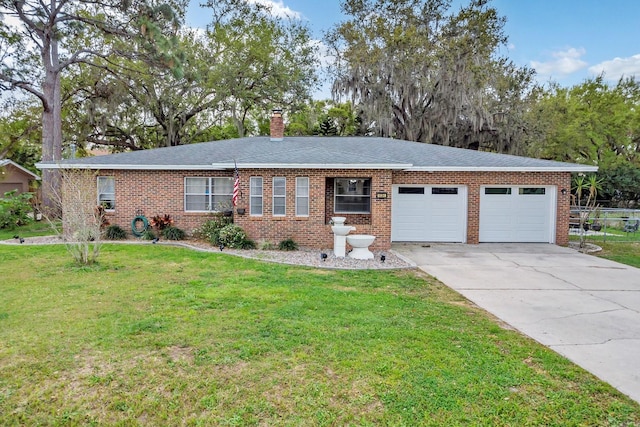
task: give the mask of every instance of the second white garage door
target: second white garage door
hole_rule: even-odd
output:
[[[555,187],[491,186],[481,187],[480,202],[480,221],[479,238],[480,242],[539,242],[554,243],[555,237]]]
[[[466,242],[467,190],[465,186],[409,186],[395,185],[393,189],[392,202],[392,241],[441,242]]]

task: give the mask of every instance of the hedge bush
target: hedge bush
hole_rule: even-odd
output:
[[[209,241],[212,245],[217,246],[221,244],[220,239],[219,241],[220,230],[224,227],[232,223],[233,219],[232,217],[225,217],[221,215],[216,215],[211,219],[204,222],[198,229],[194,230],[194,236],[201,239]]]
[[[279,250],[284,251],[294,251],[298,250],[298,245],[293,239],[289,238],[284,240],[279,243],[278,248]]]
[[[105,233],[105,238],[109,240],[121,240],[126,239],[127,236],[126,231],[119,226],[117,225],[111,225],[106,228]]]
[[[228,224],[220,229],[219,234],[218,240],[218,244],[223,245],[229,248],[243,249],[248,245],[248,241],[246,233],[240,226],[233,224]]]
[[[166,226],[161,232],[163,237],[168,240],[182,240],[185,238],[186,234],[182,229],[172,226]]]

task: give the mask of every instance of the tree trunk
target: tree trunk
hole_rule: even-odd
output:
[[[45,77],[43,83],[42,144],[42,162],[59,162],[62,158],[62,135],[61,112],[61,92],[59,62],[57,44],[57,40],[53,37],[48,40],[48,49],[45,43],[42,53],[45,70]],[[55,216],[59,213],[55,201],[55,196],[60,193],[60,184],[59,173],[54,169],[44,169],[42,179],[42,207],[47,215]]]

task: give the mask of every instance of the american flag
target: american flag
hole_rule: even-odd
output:
[[[234,207],[237,206],[239,191],[240,180],[239,173],[237,166],[238,165],[234,162],[235,167],[234,178],[235,176],[234,183],[232,197],[232,204]]]

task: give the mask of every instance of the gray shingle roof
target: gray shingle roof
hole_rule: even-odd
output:
[[[470,150],[385,138],[363,137],[285,137],[283,141],[275,142],[268,137],[251,137],[246,138],[218,141],[84,158],[64,160],[58,163],[38,163],[39,168],[54,168],[65,167],[99,169],[134,169],[209,170],[233,168],[236,161],[239,168],[314,168],[385,169],[443,171],[559,171],[582,172],[595,171],[597,167]]]

